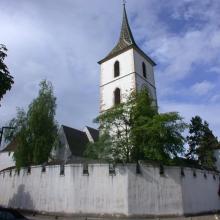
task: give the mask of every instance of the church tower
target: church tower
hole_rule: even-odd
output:
[[[124,3],[123,12],[123,19],[121,29],[120,37],[118,42],[111,52],[103,59],[98,62],[101,66],[100,89],[100,113],[101,113],[111,108],[115,105],[125,101],[125,97],[131,93],[131,91],[136,90],[136,91],[144,87],[149,91],[149,95],[154,101],[157,106],[157,100],[155,83],[154,76],[154,70],[155,62],[138,47],[135,41],[130,28],[127,16],[126,9]]]

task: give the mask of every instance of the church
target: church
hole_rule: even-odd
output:
[[[110,164],[84,161],[83,154],[87,143],[97,141],[100,131],[86,126],[82,131],[65,126],[61,126],[59,134],[60,147],[53,150],[52,154],[55,159],[51,164],[23,168],[19,171],[13,168],[0,170],[0,205],[5,207],[58,216],[68,215],[72,216],[97,217],[162,217],[194,215],[216,212],[220,210],[219,187],[219,172],[184,167],[165,166],[161,167],[154,164],[140,163],[139,171],[138,173],[136,164],[118,164],[112,168]],[[137,91],[145,87],[157,107],[157,98],[154,74],[154,68],[156,64],[150,57],[139,48],[134,39],[129,24],[126,9],[124,4],[123,9],[123,18],[120,37],[116,45],[108,55],[99,62],[101,68],[100,93],[100,114],[118,104],[126,101],[125,97],[133,91]],[[11,157],[17,144],[13,142],[0,153],[0,158],[10,159],[7,164],[11,164]]]

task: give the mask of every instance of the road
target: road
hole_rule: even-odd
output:
[[[55,219],[62,220],[115,220],[113,219],[122,220],[145,220],[145,218],[127,218],[129,219],[123,218],[101,218],[77,217],[64,217],[39,215],[34,216],[28,215],[25,216],[32,220],[57,220]],[[213,215],[198,216],[190,217],[182,217],[164,218],[146,218],[146,220],[166,220],[220,220],[220,215],[215,214]]]

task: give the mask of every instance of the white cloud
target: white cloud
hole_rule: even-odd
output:
[[[173,102],[161,102],[161,107],[160,111],[163,112],[176,111],[180,113],[180,115],[184,117],[186,122],[190,122],[190,119],[196,115],[198,115],[208,122],[210,126],[210,128],[214,130],[214,134],[220,138],[220,117],[218,117],[219,114],[220,104],[213,104],[212,102],[212,105],[204,104],[193,104],[189,103]]]
[[[159,60],[161,64],[165,64],[167,66],[163,70],[163,76],[167,78],[171,82],[182,79],[191,74],[192,74],[193,67],[197,64],[210,64],[220,55],[219,50],[220,52],[220,42],[212,40],[214,39],[213,34],[217,34],[215,31],[211,31],[207,29],[202,30],[193,30],[188,31],[183,35],[167,36],[163,37],[160,41],[157,41],[157,45],[154,45],[155,49],[154,53]],[[211,44],[213,41],[216,43]]]
[[[220,95],[218,94],[216,95],[214,95],[211,99],[210,101],[213,103],[215,103],[220,102]]]
[[[218,66],[214,66],[209,69],[210,72],[212,72],[220,74],[220,65]]]
[[[0,43],[5,43],[9,50],[6,61],[11,72],[15,77],[15,83],[9,93],[4,97],[0,111],[0,126],[14,115],[16,106],[26,107],[37,94],[39,80],[45,78],[52,81],[58,101],[57,118],[60,123],[80,128],[87,124],[91,125],[92,119],[98,114],[99,106],[99,75],[100,71],[97,61],[104,57],[113,47],[117,41],[120,29],[122,13],[122,7],[118,0],[106,1],[100,0],[86,1],[76,0],[72,1],[68,0],[59,1],[55,0],[34,1],[26,0],[15,1],[1,0],[0,9],[0,24],[1,30]],[[218,59],[220,48],[219,35],[220,27],[219,0],[206,0],[200,1],[184,0],[180,1],[172,0],[167,1],[155,0],[137,0],[130,0],[127,5],[127,10],[133,33],[141,48],[152,56],[158,64],[155,74],[158,94],[161,94],[159,102],[161,106],[173,93],[178,98],[178,91],[184,93],[183,88],[176,88],[178,82],[188,77],[189,79],[197,77],[193,69],[196,65],[205,64],[217,71],[218,66],[212,63]],[[170,31],[174,19],[187,21],[185,27]],[[182,104],[177,102],[171,105],[172,110],[178,109]],[[206,85],[205,89],[197,89],[200,93],[212,89]],[[170,11],[161,18],[166,8]],[[194,112],[200,110],[195,103]],[[213,104],[219,99],[213,97]],[[192,25],[191,20],[195,20],[196,25]],[[184,110],[189,105],[185,104]],[[174,12],[176,17],[172,18]],[[216,79],[216,84],[220,82]],[[186,7],[188,3],[190,7]]]
[[[169,32],[169,24],[160,20],[155,29],[160,28],[163,23],[162,31],[156,35],[152,34],[158,31],[152,31],[151,38],[147,37],[144,45],[151,49],[153,56],[158,64],[158,69],[156,75],[157,82],[160,88],[158,94],[161,94],[161,98],[167,98],[169,94],[163,91],[169,91],[176,94],[176,84],[186,79],[190,80],[205,73],[207,78],[209,77],[209,67],[214,65],[217,67],[212,69],[217,72],[220,65],[214,64],[220,55],[220,42],[219,38],[220,26],[220,13],[219,15],[220,5],[218,0],[190,1],[183,1],[169,0],[171,1],[166,1],[167,9],[171,15],[170,18],[174,20],[181,20],[181,26],[177,27],[178,31],[173,30]],[[195,68],[201,66],[208,66],[199,72],[195,72]],[[220,84],[220,80],[218,77],[215,82],[216,86]],[[159,7],[164,7],[161,3]],[[186,22],[182,25],[184,19]],[[185,88],[187,94],[188,88]]]
[[[199,82],[194,84],[191,88],[192,92],[196,93],[198,95],[204,95],[206,94],[215,88],[215,85],[214,84],[210,82],[205,80],[206,81]]]

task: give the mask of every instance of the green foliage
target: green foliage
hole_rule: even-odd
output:
[[[5,57],[6,59],[7,53],[6,55],[7,49],[4,45],[0,44],[0,102],[1,100],[8,90],[10,90],[13,83],[14,83],[13,78],[10,74],[10,73],[7,67],[4,62]]]
[[[192,159],[198,161],[198,163],[204,167],[209,168],[214,168],[215,166],[214,164],[216,160],[214,156],[214,149],[215,151],[219,147],[219,143],[217,137],[215,137],[212,131],[211,131],[207,122],[202,120],[199,116],[196,116],[191,119],[191,122],[189,126],[189,135],[187,136],[187,140],[189,145],[189,149],[186,155],[187,158]]]
[[[129,99],[131,100],[131,104],[129,105],[130,111],[131,127],[131,132],[130,137],[132,144],[133,147],[132,156],[135,160],[145,159],[146,157],[146,145],[148,140],[147,139],[146,126],[149,126],[149,124],[154,116],[157,115],[157,108],[151,103],[153,103],[149,96],[147,91],[144,89],[141,91],[136,93],[132,93]],[[153,159],[149,154],[149,159]]]
[[[15,151],[14,156],[16,163],[17,167],[32,165],[41,164],[47,161],[50,154],[52,148],[57,138],[57,124],[55,120],[56,103],[56,99],[53,94],[53,89],[52,84],[46,81],[42,81],[40,84],[40,88],[38,97],[30,104],[27,113],[22,110],[18,110],[16,119],[12,119],[9,125],[15,127],[15,130],[11,131],[6,134],[6,139],[11,140],[12,138],[16,138],[18,145]]]
[[[33,164],[32,160],[33,156],[33,153],[30,145],[29,145],[27,137],[29,136],[29,131],[27,126],[23,126],[19,132],[16,138],[16,140],[18,144],[13,156],[15,160],[17,169],[18,168],[23,167],[25,167]]]
[[[170,112],[172,113],[157,114],[152,117],[149,121],[141,126],[141,130],[140,132],[145,140],[143,144],[137,142],[137,147],[139,144],[144,151],[145,157],[151,160],[155,160],[164,162],[168,162],[171,159],[177,157],[184,152],[184,144],[185,140],[181,133],[186,129],[186,124],[182,120],[178,113],[174,112]]]
[[[40,89],[38,97],[30,104],[29,109],[27,114],[28,120],[28,127],[30,131],[31,135],[30,137],[31,141],[30,140],[30,145],[33,150],[33,164],[39,164],[47,161],[49,155],[52,147],[57,136],[57,125],[54,120],[56,108],[56,99],[53,94],[53,89],[51,83],[44,81],[40,82]]]
[[[27,126],[27,119],[26,112],[21,108],[17,108],[17,113],[16,117],[11,120],[7,126],[10,127],[14,128],[12,129],[6,129],[4,133],[4,137],[6,142],[11,142],[17,134],[17,133],[21,131],[22,128]]]
[[[143,90],[131,96],[134,96],[132,105],[131,110],[132,123],[131,132],[131,137],[134,148],[136,160],[141,159],[157,160],[158,161],[167,162],[170,158],[177,157],[177,155],[183,153],[184,149],[184,138],[181,133],[186,129],[186,125],[181,118],[178,113],[174,112],[159,114],[156,109],[153,105],[153,100],[150,99],[146,90]]]
[[[19,167],[23,166],[27,166],[32,163],[30,163],[30,156],[28,144],[26,138],[28,132],[27,121],[27,117],[26,113],[23,109],[17,108],[17,113],[16,118],[14,118],[9,122],[9,126],[12,127],[14,127],[14,129],[8,130],[10,129],[5,130],[4,137],[5,135],[5,140],[8,142],[13,141],[11,140],[16,139],[16,143],[18,144],[18,148],[17,149],[14,153],[14,158],[16,158],[16,166]]]
[[[126,97],[127,101],[101,114],[96,120],[96,122],[100,123],[100,129],[102,133],[109,135],[108,150],[109,154],[108,155],[114,162],[135,162],[138,160],[154,160],[166,162],[184,152],[184,139],[181,133],[186,129],[186,125],[182,120],[178,113],[173,112],[164,114],[159,114],[157,110],[145,89],[144,89],[139,92],[134,92],[128,97]],[[99,142],[89,146],[89,148],[100,155],[97,145],[101,145],[105,150],[105,145],[99,141]],[[98,158],[93,154],[86,154],[93,159]]]
[[[187,158],[191,159],[196,160],[197,155],[196,154],[197,147],[198,147],[201,142],[204,131],[204,126],[202,120],[199,116],[195,116],[195,117],[191,119],[191,122],[189,126],[189,136],[188,134],[187,139],[189,146],[189,150],[186,155]]]
[[[120,104],[110,110],[107,111],[100,115],[96,120],[97,123],[100,123],[101,137],[99,141],[99,143],[102,138],[104,139],[107,137],[108,142],[108,146],[104,145],[104,149],[108,148],[107,149],[108,155],[106,154],[102,159],[113,161],[118,161],[129,162],[131,159],[131,152],[133,148],[131,141],[129,137],[130,133],[130,121],[129,114],[130,114],[128,106],[130,104]],[[97,148],[95,144],[93,148]]]
[[[89,157],[95,160],[104,160],[111,161],[111,146],[112,142],[111,141],[111,137],[107,134],[103,134],[99,137],[99,141],[98,141],[94,143],[89,143],[86,150],[84,155],[87,157]]]

